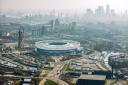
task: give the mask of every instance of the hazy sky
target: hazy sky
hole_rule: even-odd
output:
[[[127,10],[128,10],[128,0],[0,0],[0,9],[6,10],[11,9],[15,10],[20,9],[42,9],[40,10],[47,9],[72,9],[77,10],[81,9],[82,10],[87,8],[91,8],[93,9],[97,7],[99,5],[106,6],[106,4],[108,4],[112,7],[111,8],[118,10],[116,11],[124,10],[122,11]]]

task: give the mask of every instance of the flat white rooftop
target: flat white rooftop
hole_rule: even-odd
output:
[[[106,78],[106,76],[100,75],[82,75],[78,78],[81,79],[94,80],[105,80]]]

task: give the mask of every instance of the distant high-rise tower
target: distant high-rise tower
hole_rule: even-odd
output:
[[[24,29],[22,28],[20,28],[18,34],[18,47],[19,49],[24,47],[24,40],[23,42],[24,34]]]
[[[55,25],[57,28],[60,24],[59,19],[55,19]]]
[[[54,30],[54,20],[51,20],[50,22],[51,28],[51,32],[55,31]]]
[[[93,15],[93,11],[92,10],[88,8],[87,10],[86,8],[86,16],[92,16]]]
[[[106,8],[106,14],[109,15],[110,15],[111,10],[109,5],[107,5]]]
[[[104,14],[104,7],[102,6],[98,6],[98,7],[95,11],[96,15],[101,16],[105,15]]]

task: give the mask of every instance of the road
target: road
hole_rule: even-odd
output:
[[[60,71],[62,68],[64,64],[65,63],[69,62],[69,60],[67,61],[62,62],[57,58],[54,57],[53,59],[55,60],[55,65],[52,71],[50,71],[47,75],[47,77],[43,78],[43,80],[38,84],[40,85],[44,85],[44,84],[46,80],[46,79],[51,80],[59,84],[60,85],[69,85],[67,83],[63,81],[58,78],[60,73]],[[42,70],[42,72],[43,72],[43,71]]]

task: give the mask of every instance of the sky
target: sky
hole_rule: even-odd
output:
[[[39,9],[37,10],[50,9],[61,10],[63,9],[68,10],[72,9],[77,10],[85,10],[87,8],[95,9],[96,7],[100,5],[100,6],[104,6],[104,7],[108,4],[109,4],[111,8],[116,10],[117,11],[121,11],[121,10],[123,11],[128,10],[128,0],[0,0],[0,10],[14,10],[29,9],[35,10]]]

